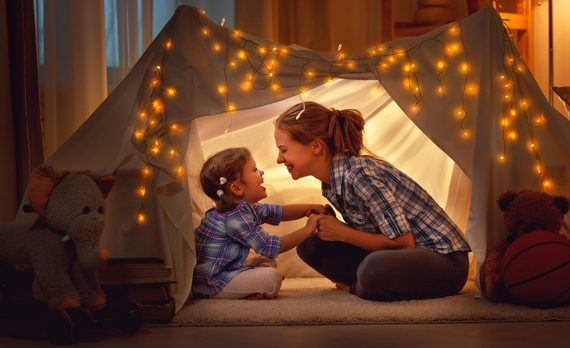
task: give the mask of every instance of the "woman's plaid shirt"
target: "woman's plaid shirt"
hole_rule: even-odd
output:
[[[380,233],[392,239],[411,231],[415,238],[416,246],[428,249],[444,254],[456,251],[470,251],[469,246],[462,233],[445,212],[423,188],[412,179],[389,163],[381,160],[377,160],[366,156],[348,157],[341,154],[336,154],[331,161],[331,184],[322,183],[322,193],[335,207],[342,214],[345,221],[349,226],[362,231],[373,233]]]
[[[274,235],[270,235],[259,226],[264,223],[278,225],[282,218],[282,205],[258,203],[251,206],[243,200],[238,206],[224,213],[219,213],[214,209],[208,210],[200,225],[195,231],[197,262],[194,272],[192,288],[194,295],[212,297],[219,293],[238,273],[254,267],[243,265],[251,248],[258,254],[274,260],[279,253],[281,245],[281,237]]]

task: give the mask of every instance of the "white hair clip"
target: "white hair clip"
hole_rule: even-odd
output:
[[[220,177],[219,181],[220,185],[224,185],[227,181],[228,180],[224,177]]]
[[[221,197],[224,193],[224,191],[222,190],[217,190],[216,193],[219,198],[221,198]]]

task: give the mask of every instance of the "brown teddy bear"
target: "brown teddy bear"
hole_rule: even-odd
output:
[[[31,206],[28,210],[36,213],[38,218],[32,227],[16,222],[0,222],[0,263],[15,265],[24,264],[30,265],[36,278],[36,282],[50,309],[69,309],[82,307],[94,310],[104,307],[105,297],[97,281],[96,270],[105,260],[99,248],[100,237],[103,231],[104,211],[104,200],[115,182],[112,176],[94,178],[85,173],[68,173],[56,174],[51,166],[41,166],[32,175],[28,188],[28,196]]]
[[[569,211],[569,200],[563,196],[552,196],[544,192],[528,190],[523,190],[518,192],[508,191],[499,196],[497,201],[500,208],[504,213],[504,220],[508,231],[506,239],[490,250],[480,269],[480,283],[482,295],[487,299],[493,302],[507,302],[511,299],[502,280],[501,267],[501,262],[504,254],[509,245],[520,236],[526,233],[540,230],[560,233],[563,226],[567,228],[564,223],[564,215]]]

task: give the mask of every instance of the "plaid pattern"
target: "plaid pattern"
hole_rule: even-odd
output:
[[[251,248],[259,255],[272,259],[277,258],[281,245],[281,237],[274,235],[270,235],[259,226],[264,223],[278,225],[282,218],[282,205],[278,205],[258,203],[251,206],[247,203],[242,201],[236,208],[221,214],[214,209],[208,210],[200,225],[195,231],[195,237],[197,260],[197,264],[194,270],[192,288],[194,295],[209,297],[215,296],[238,274],[245,270],[253,268],[253,266],[245,266],[244,263]]]
[[[336,154],[331,161],[331,185],[322,183],[322,193],[335,207],[342,215],[347,224],[359,230],[372,233],[381,233],[391,239],[401,236],[408,231],[412,231],[417,246],[445,254],[456,251],[470,251],[469,246],[462,233],[445,212],[421,186],[409,177],[387,162],[363,156],[355,157],[347,157],[341,154]]]

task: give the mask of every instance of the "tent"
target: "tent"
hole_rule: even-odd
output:
[[[549,105],[513,44],[498,14],[491,7],[418,37],[400,39],[378,45],[355,57],[347,57],[342,50],[331,53],[316,52],[297,46],[285,47],[218,26],[193,7],[181,6],[126,77],[80,128],[47,162],[59,170],[89,169],[96,173],[116,175],[117,183],[107,202],[107,214],[102,243],[114,257],[156,256],[164,258],[173,268],[177,283],[174,295],[179,310],[190,293],[195,256],[193,232],[204,212],[212,203],[201,192],[197,176],[205,157],[219,149],[230,146],[248,146],[265,175],[269,193],[268,202],[322,202],[319,184],[310,177],[292,182],[285,169],[275,164],[276,150],[273,141],[273,120],[281,111],[302,100],[313,100],[338,109],[359,108],[367,120],[366,130],[368,145],[376,154],[392,162],[422,184],[465,231],[477,260],[482,260],[488,246],[504,236],[502,216],[495,203],[496,197],[505,190],[527,188],[565,194],[570,193],[570,122]],[[280,231],[291,229],[295,225],[284,225]],[[307,270],[287,270],[302,273]]]

